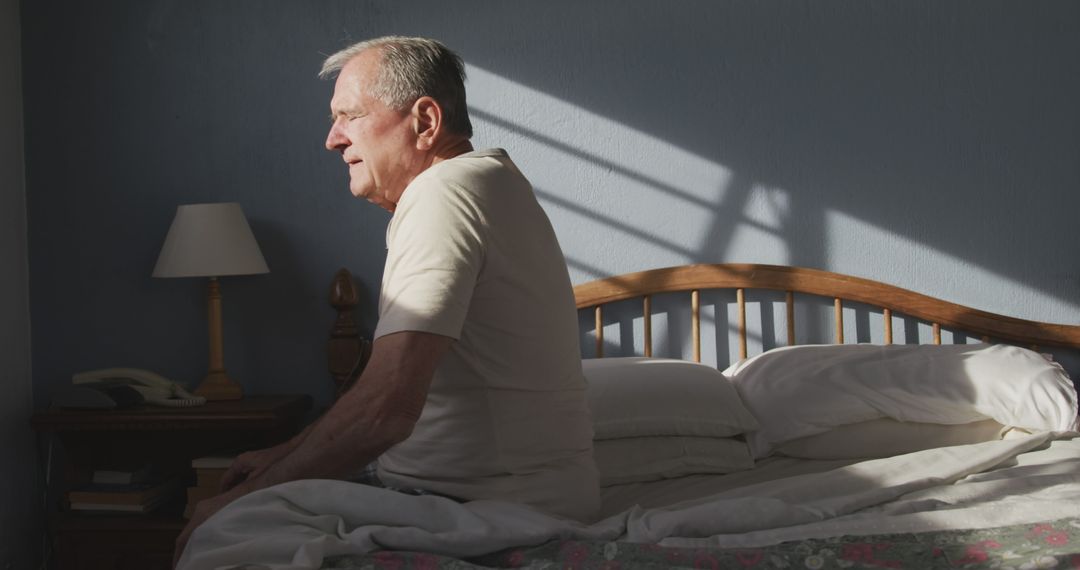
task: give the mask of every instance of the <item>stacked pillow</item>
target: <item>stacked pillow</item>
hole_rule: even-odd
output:
[[[694,474],[719,474],[753,468],[755,459],[777,454],[810,459],[850,459],[886,457],[928,449],[1001,439],[1011,431],[1079,431],[1076,388],[1062,367],[1036,352],[1009,345],[856,345],[808,345],[775,349],[737,363],[721,373],[709,366],[678,360],[636,357],[583,360],[583,368],[588,384],[588,399],[594,423],[594,448],[601,486],[651,481]]]
[[[652,481],[698,473],[725,473],[753,468],[753,460],[742,434],[759,428],[758,422],[742,402],[733,386],[720,372],[710,366],[678,360],[638,357],[585,359],[582,366],[588,383],[588,399],[594,425],[594,452],[602,486],[636,482]]]

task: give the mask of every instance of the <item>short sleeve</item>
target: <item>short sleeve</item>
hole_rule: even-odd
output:
[[[380,316],[374,338],[401,331],[423,331],[459,339],[484,259],[483,220],[474,198],[464,188],[431,177],[415,180],[402,197],[391,221],[387,241],[388,250],[380,299]]]

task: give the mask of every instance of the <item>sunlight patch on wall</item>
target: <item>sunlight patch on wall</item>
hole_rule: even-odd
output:
[[[636,183],[653,186],[671,199],[693,207],[707,208],[715,201],[715,189],[728,181],[731,172],[707,158],[682,149],[668,142],[526,86],[521,85],[475,66],[468,66],[470,111],[479,116],[476,139],[480,146],[505,144],[503,140],[541,142],[549,157],[572,160],[570,167],[590,166],[590,173],[616,176],[616,182]]]
[[[618,273],[655,267],[659,258],[667,265],[702,261],[702,243],[712,247],[717,212],[722,210],[732,172],[723,166],[665,141],[475,66],[468,66],[469,107],[476,132],[473,144],[479,148],[494,146],[506,148],[536,188],[538,197],[551,218],[571,268],[571,278],[577,282]]]

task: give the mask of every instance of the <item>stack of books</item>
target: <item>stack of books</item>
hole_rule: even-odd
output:
[[[165,477],[151,475],[148,469],[144,475],[135,471],[95,472],[92,483],[67,491],[66,496],[71,510],[80,511],[102,511],[122,513],[146,513],[151,512],[177,495],[182,486],[182,478],[177,476]]]
[[[194,459],[191,464],[196,474],[196,485],[187,488],[187,505],[184,512],[184,518],[190,518],[198,502],[217,495],[220,491],[222,478],[227,471],[233,460],[234,456],[205,456]]]

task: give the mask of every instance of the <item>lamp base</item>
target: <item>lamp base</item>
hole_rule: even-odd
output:
[[[243,393],[242,388],[228,377],[224,370],[214,370],[209,372],[202,382],[194,391],[195,395],[205,397],[208,401],[231,400],[237,400],[242,399]]]

